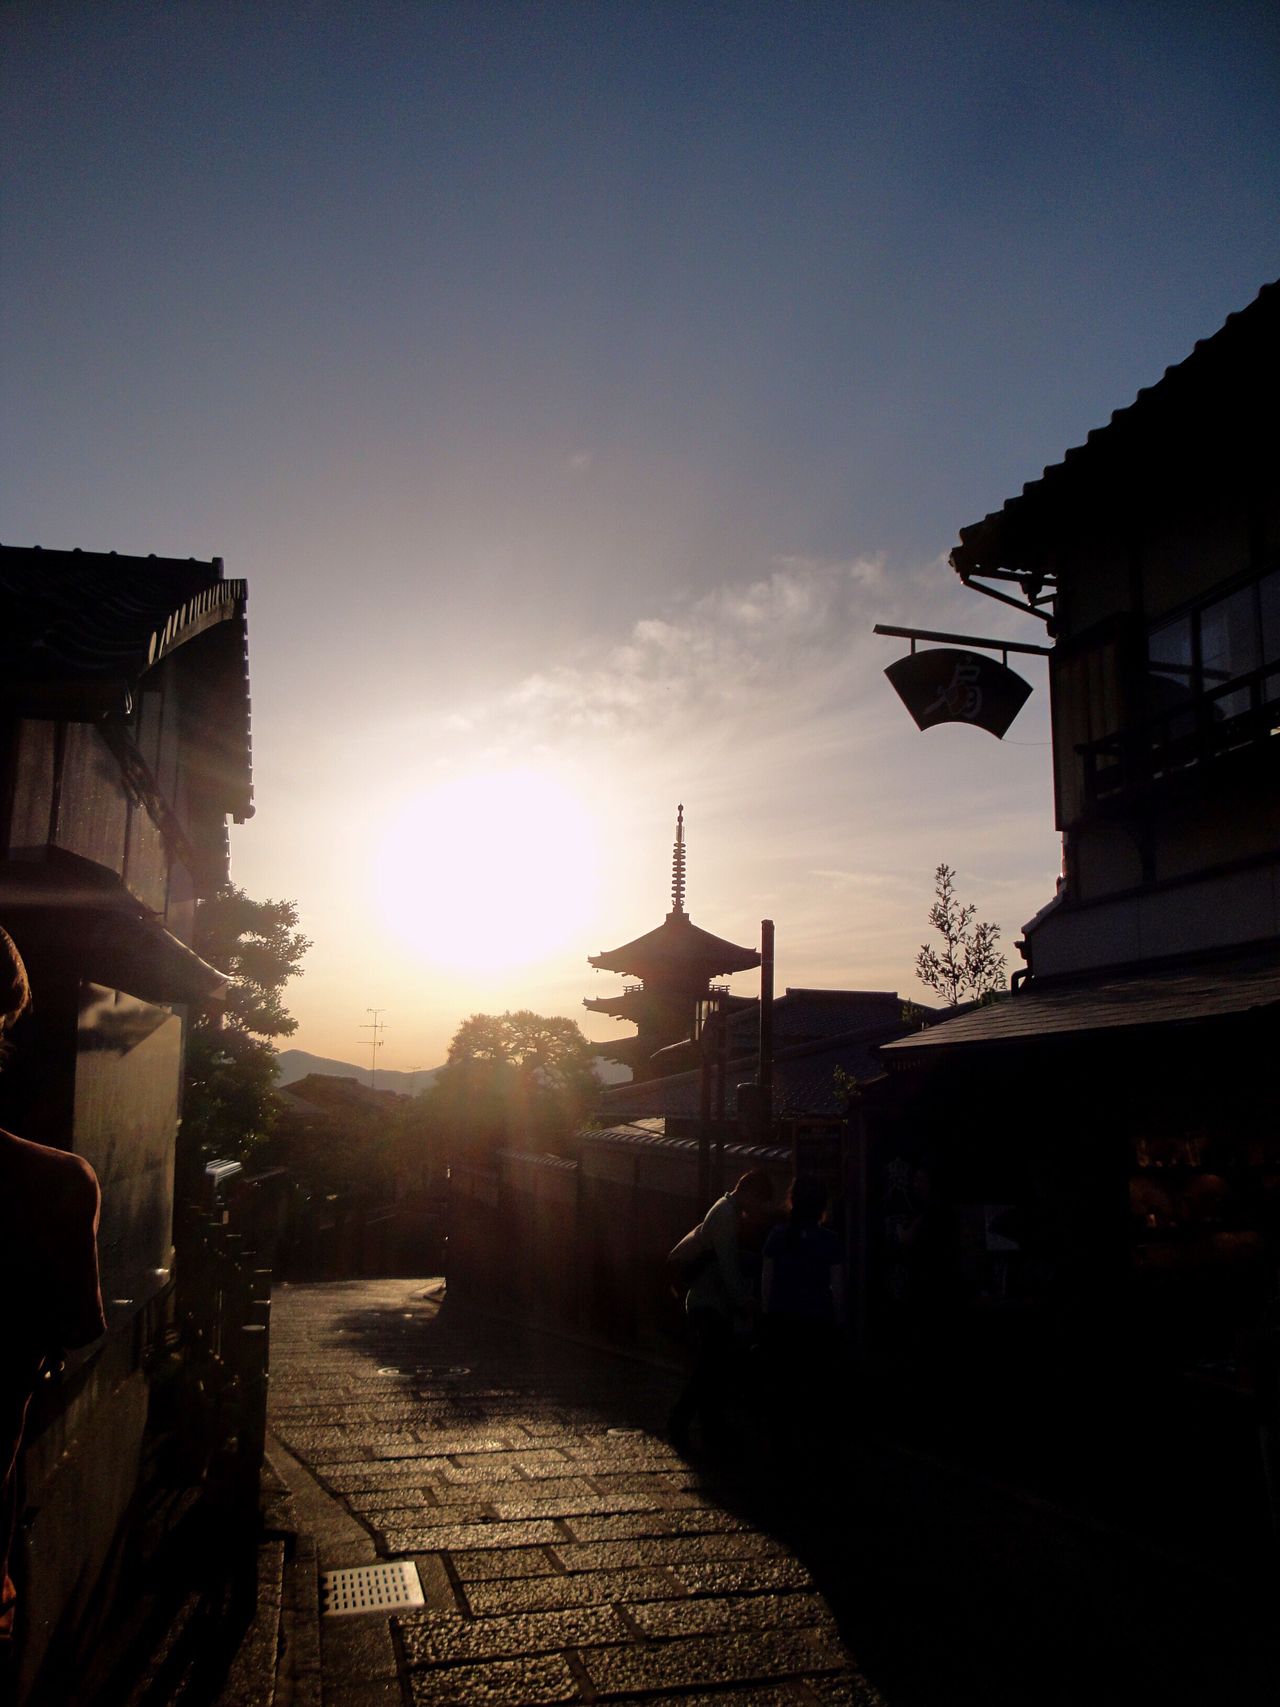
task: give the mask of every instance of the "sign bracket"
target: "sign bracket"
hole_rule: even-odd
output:
[[[911,643],[911,654],[915,655],[917,641],[926,641],[996,652],[1002,654],[1002,662],[1007,666],[1009,652],[1042,656],[1051,655],[1053,648],[1038,644],[977,637],[884,624],[875,624],[873,632],[878,635],[908,639]]]

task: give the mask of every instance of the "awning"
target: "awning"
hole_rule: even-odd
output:
[[[51,954],[73,967],[81,980],[119,989],[153,1003],[181,1002],[200,1007],[219,1000],[229,981],[227,975],[207,963],[137,902],[116,876],[76,856],[64,855],[46,862],[0,862],[0,923],[10,930],[25,958],[38,953]]]
[[[1244,1015],[1280,1006],[1280,955],[1268,953],[1125,975],[1098,974],[1089,979],[1036,986],[883,1046],[880,1056],[889,1069],[912,1067],[951,1051],[1191,1024]]]

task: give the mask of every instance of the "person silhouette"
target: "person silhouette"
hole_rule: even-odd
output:
[[[76,1155],[24,1139],[0,1128],[0,1286],[6,1318],[0,1337],[0,1643],[12,1639],[16,1593],[8,1568],[17,1505],[19,1456],[30,1398],[47,1364],[57,1361],[63,1349],[89,1345],[106,1330],[99,1283],[96,1241],[101,1199],[97,1177],[88,1163]],[[25,967],[9,934],[0,927],[0,1038],[23,1015],[32,1000]]]
[[[831,1376],[839,1355],[839,1327],[843,1314],[843,1275],[841,1245],[835,1233],[822,1224],[827,1205],[827,1190],[821,1179],[800,1174],[789,1189],[787,1220],[771,1230],[764,1244],[762,1274],[763,1341],[769,1372],[769,1406],[775,1450],[786,1451],[792,1448],[799,1423],[823,1426],[829,1408]]]
[[[725,1403],[738,1381],[744,1348],[752,1327],[756,1306],[755,1293],[744,1271],[740,1239],[767,1212],[774,1188],[767,1172],[756,1167],[743,1174],[733,1189],[711,1206],[701,1225],[701,1241],[708,1256],[689,1285],[685,1307],[694,1344],[693,1367],[668,1419],[668,1435],[678,1452],[687,1453],[691,1425],[699,1418],[705,1444],[714,1450],[726,1446]]]

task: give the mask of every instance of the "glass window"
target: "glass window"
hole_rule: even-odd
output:
[[[1168,735],[1173,738],[1189,733],[1195,724],[1190,707],[1196,690],[1194,666],[1193,635],[1191,617],[1183,617],[1152,632],[1149,638],[1149,671],[1147,687],[1149,714],[1154,717],[1169,715]]]
[[[1269,702],[1280,699],[1280,571],[1276,571],[1263,578],[1259,584],[1260,615],[1263,664],[1278,667],[1270,671],[1263,685],[1264,698]]]
[[[1213,708],[1219,717],[1231,717],[1249,709],[1250,692],[1247,688],[1225,695],[1214,692],[1222,685],[1254,672],[1261,664],[1256,584],[1240,589],[1204,608],[1200,614],[1200,660],[1204,693],[1213,696]]]
[[[1149,641],[1150,668],[1153,673],[1165,674],[1189,683],[1193,668],[1191,618],[1184,617],[1152,631]]]
[[[1167,719],[1164,732],[1173,737],[1191,732],[1195,723],[1194,702],[1200,701],[1200,717],[1219,724],[1280,696],[1280,570],[1274,572],[1151,632],[1148,641],[1148,703],[1151,717]],[[1259,693],[1255,672],[1275,664],[1261,684]],[[1248,676],[1256,679],[1238,688],[1230,685]]]

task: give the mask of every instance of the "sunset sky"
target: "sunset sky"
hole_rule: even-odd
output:
[[[691,916],[718,935],[755,943],[762,916],[777,921],[779,983],[922,992],[911,970],[940,860],[1008,942],[1051,895],[1059,857],[1052,821],[1043,664],[1026,669],[1037,690],[1003,744],[966,727],[917,734],[880,672],[905,648],[870,634],[876,620],[1040,641],[1041,625],[961,590],[945,560],[959,529],[999,505],[1280,274],[1280,15],[1270,4],[896,3],[187,4],[5,6],[0,313],[4,543],[211,558],[248,580],[257,816],[233,835],[233,878],[257,897],[295,897],[314,947],[291,997],[300,1048],[365,1061],[367,1007],[386,1009],[385,1067],[434,1067],[466,1013],[525,1005],[578,1018],[595,1038],[628,1030],[579,1006],[617,984],[585,959],[658,924],[667,908],[675,805],[686,805]]]

